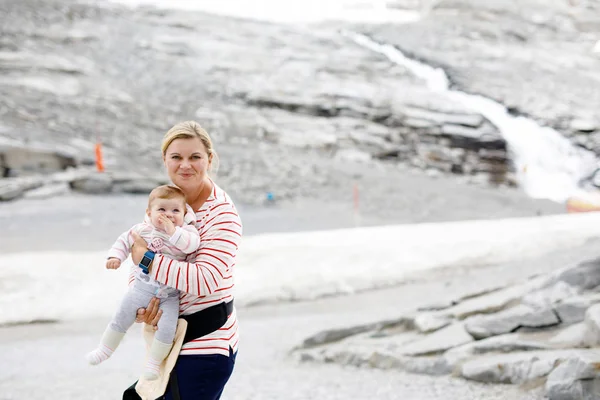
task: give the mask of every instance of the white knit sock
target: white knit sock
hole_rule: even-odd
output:
[[[90,352],[85,356],[89,364],[93,365],[97,365],[106,360],[113,354],[114,350],[109,348],[105,345],[101,345],[98,348]]]
[[[90,365],[97,365],[106,360],[113,354],[125,334],[125,333],[118,332],[107,328],[101,340],[101,342],[97,348],[86,355],[86,359]]]
[[[160,361],[150,358],[149,358],[146,363],[144,374],[144,378],[148,380],[155,380],[158,378],[160,369],[160,365],[162,362],[162,360]]]
[[[160,371],[160,366],[169,353],[172,347],[172,343],[164,343],[154,339],[149,350],[148,358],[146,364],[144,374],[144,378],[148,380],[155,380],[158,378]]]

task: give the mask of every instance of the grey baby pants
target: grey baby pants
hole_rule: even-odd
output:
[[[119,308],[109,325],[109,328],[118,332],[125,333],[134,324],[138,308],[146,308],[153,297],[157,297],[157,287],[143,282],[136,278],[133,285],[125,295]],[[160,307],[162,314],[158,324],[158,329],[155,334],[155,339],[163,343],[172,343],[175,335],[179,313],[179,290],[172,288],[163,289],[167,297],[160,299]]]

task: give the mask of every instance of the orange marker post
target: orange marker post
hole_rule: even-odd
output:
[[[100,141],[97,141],[95,147],[95,157],[96,167],[98,172],[104,172],[104,167],[102,153],[102,145]]]

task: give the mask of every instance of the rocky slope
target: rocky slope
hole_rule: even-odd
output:
[[[374,186],[385,187],[398,172],[394,165],[398,163],[433,173],[464,175],[469,182],[513,185],[505,144],[488,120],[429,91],[409,71],[356,44],[336,31],[334,24],[312,28],[260,23],[186,12],[108,7],[57,0],[4,1],[0,1],[0,13],[6,16],[0,43],[0,119],[0,161],[5,177],[31,175],[48,168],[48,163],[14,160],[15,148],[55,148],[43,154],[33,152],[28,158],[56,157],[50,164],[93,164],[93,145],[98,139],[103,142],[107,168],[112,174],[99,177],[84,171],[53,179],[3,179],[0,197],[8,200],[49,181],[60,184],[34,196],[64,191],[65,186],[87,191],[143,191],[161,181],[159,146],[161,135],[174,123],[186,119],[199,119],[213,135],[222,157],[219,179],[240,201],[261,202],[266,192],[276,191],[280,199],[310,196],[329,198],[351,186],[365,168],[382,170]],[[470,69],[460,70],[465,60],[474,60],[472,68],[484,76],[490,63],[478,62],[472,56],[508,40],[503,36],[471,46],[470,33],[460,32],[458,42],[445,43],[442,39],[464,13],[476,22],[481,20],[477,10],[466,10],[465,3],[442,3],[423,22],[399,27],[351,27],[377,37],[400,44],[415,56],[449,68],[456,85],[477,85],[482,93],[494,96],[493,85],[483,85],[481,78],[459,81],[453,70],[471,77]],[[510,76],[494,74],[508,93],[517,92]],[[571,120],[581,110],[570,108],[572,102],[555,102]],[[505,15],[505,9],[483,7],[495,18]],[[571,87],[589,88],[594,86],[576,79]],[[573,38],[560,31],[553,34],[565,42]],[[539,118],[557,125],[555,115]],[[513,99],[499,98],[513,106]]]
[[[476,382],[520,385],[524,387],[544,387],[548,400],[595,399],[600,395],[600,353],[598,349],[600,328],[600,297],[598,291],[600,280],[600,259],[593,258],[542,274],[504,286],[484,285],[451,301],[426,306],[398,318],[320,332],[306,339],[293,351],[303,362],[322,362],[371,368],[395,370],[433,376],[452,375]]]

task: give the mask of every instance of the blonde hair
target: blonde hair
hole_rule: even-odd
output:
[[[175,186],[169,185],[163,185],[157,187],[153,189],[149,195],[148,204],[148,208],[150,208],[153,201],[157,199],[181,199],[182,201],[184,210],[185,210],[186,198],[184,192],[179,188]]]
[[[175,125],[167,132],[163,138],[161,148],[164,157],[168,148],[174,140],[184,138],[184,139],[197,138],[202,142],[209,156],[210,164],[209,171],[217,170],[219,160],[216,152],[213,147],[212,141],[208,133],[201,126],[197,121],[184,121]]]

